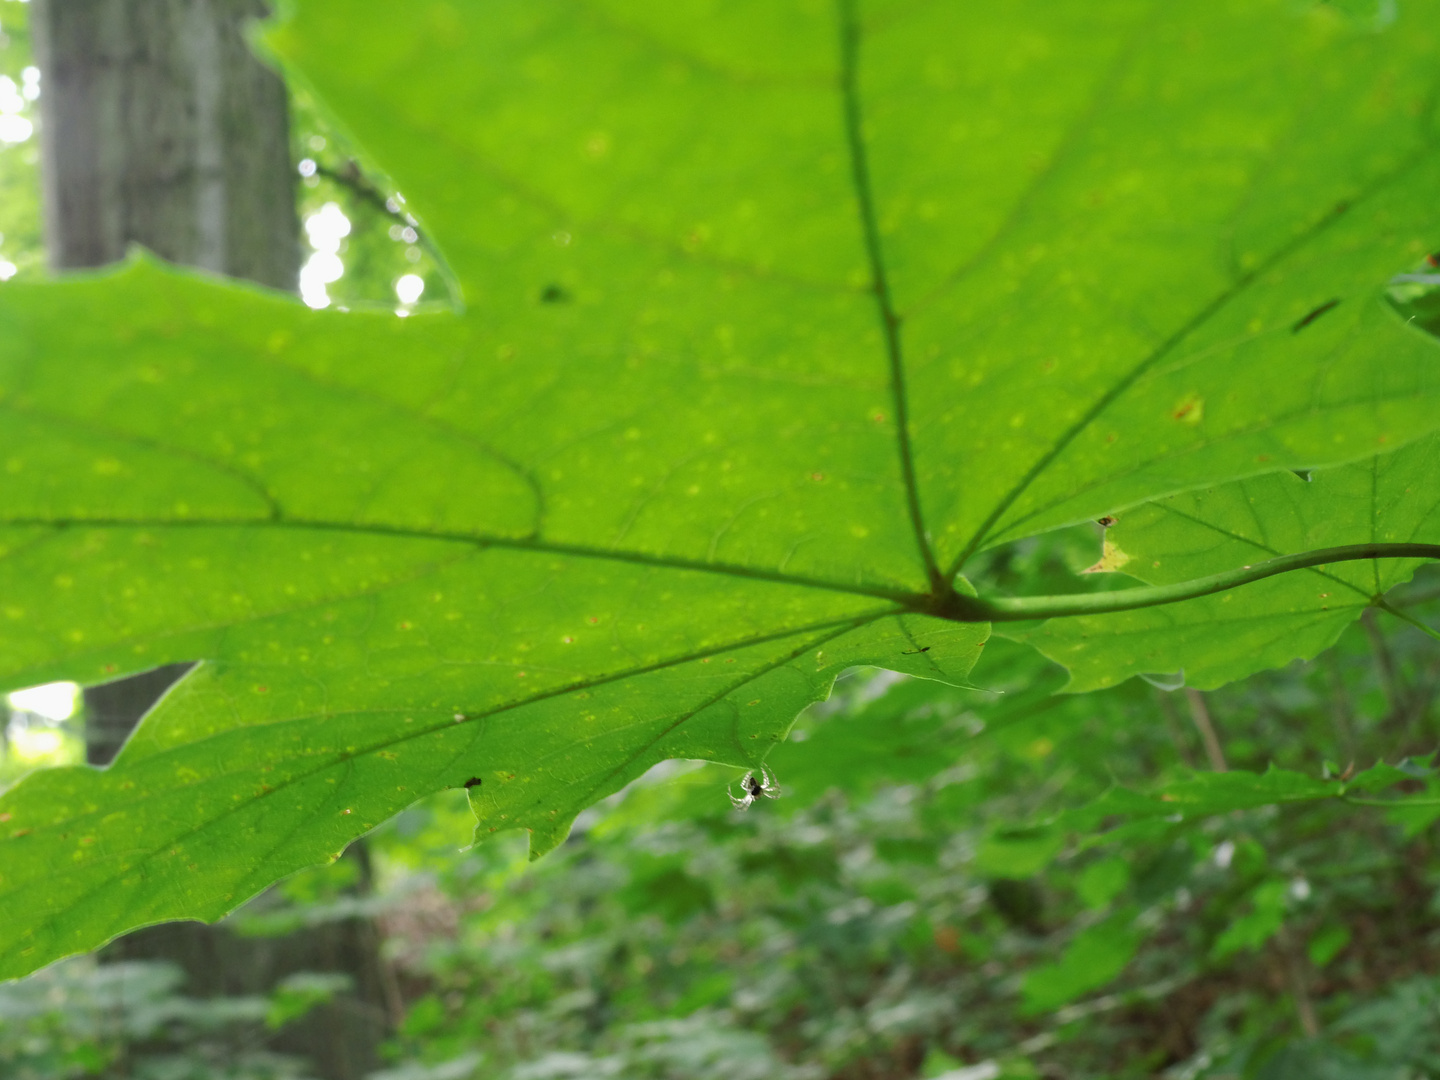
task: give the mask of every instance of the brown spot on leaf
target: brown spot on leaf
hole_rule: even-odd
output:
[[[1196,393],[1191,392],[1184,397],[1176,406],[1172,413],[1172,417],[1179,422],[1189,425],[1198,425],[1203,418],[1204,410],[1204,399]]]

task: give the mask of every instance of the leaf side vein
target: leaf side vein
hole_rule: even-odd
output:
[[[1173,352],[1185,340],[1245,293],[1267,273],[1323,235],[1357,205],[1371,198],[1410,171],[1434,151],[1428,144],[1395,169],[1379,178],[1352,200],[1333,207],[1255,266],[1249,273],[1215,296],[1100,395],[1083,414],[1058,437],[1005,495],[975,531],[951,564],[946,579],[952,578],[984,543],[995,526],[1010,508],[1068,447],[1090,425],[1148,372]]]

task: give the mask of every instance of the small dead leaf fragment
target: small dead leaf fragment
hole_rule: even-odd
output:
[[[1115,572],[1119,570],[1131,560],[1131,556],[1106,536],[1103,542],[1101,559],[1081,572],[1086,574]]]

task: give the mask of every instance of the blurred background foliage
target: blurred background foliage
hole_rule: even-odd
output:
[[[866,670],[846,676],[832,700],[807,712],[770,759],[783,797],[733,810],[736,771],[672,761],[582,817],[567,845],[533,866],[518,834],[470,847],[471,816],[460,790],[415,806],[371,836],[374,887],[357,891],[354,859],[302,873],[230,918],[237,932],[266,938],[360,914],[380,927],[396,1016],[381,1080],[661,1078],[679,1080],[1212,1078],[1390,1080],[1440,1076],[1440,866],[1435,857],[1437,807],[1396,811],[1320,802],[1114,829],[1086,839],[1038,826],[1118,785],[1148,790],[1192,774],[1276,765],[1316,777],[1417,758],[1406,793],[1428,791],[1440,651],[1414,626],[1366,616],[1325,656],[1209,694],[1135,681],[1100,695],[1061,696],[1062,672],[1022,646],[994,639],[968,690]],[[0,1075],[7,1080],[122,1077],[150,1080],[303,1078],[304,1063],[266,1050],[268,1036],[343,989],[335,975],[293,975],[267,996],[193,998],[169,965],[80,957],[0,988]],[[443,263],[402,199],[301,88],[292,88],[299,200],[310,248],[301,293],[312,306],[384,305],[400,313],[455,300]],[[23,2],[2,0],[0,25],[0,280],[43,273],[35,164],[40,74],[30,65]],[[62,684],[10,696],[0,723],[0,784],[33,768],[84,757],[77,688]],[[997,591],[1023,578],[1033,589],[1070,590],[1099,552],[1098,528],[1081,527],[994,551],[980,572]],[[1440,616],[1440,574],[1426,574],[1405,589],[1404,608],[1433,624]],[[1423,318],[1437,293],[1420,279],[1395,295]],[[1108,588],[1120,575],[1095,575],[1087,587]]]

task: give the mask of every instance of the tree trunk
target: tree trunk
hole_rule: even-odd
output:
[[[104,767],[111,762],[140,719],[172,685],[191,669],[192,663],[177,663],[163,666],[140,674],[83,689],[87,764]]]
[[[48,257],[54,270],[99,266],[122,259],[134,243],[169,260],[287,290],[297,287],[300,252],[285,84],[254,58],[244,41],[245,23],[266,13],[263,0],[34,0],[31,17],[38,63],[43,73],[42,116],[43,196]],[[284,976],[301,971],[343,972],[353,979],[355,991],[315,1010],[270,1040],[273,1049],[303,1055],[325,1080],[357,1080],[378,1065],[377,1048],[390,1014],[375,928],[369,920],[348,917],[279,940],[251,939],[198,923],[169,924],[135,932],[106,949],[113,958],[170,960],[186,971],[188,992],[200,997],[266,993]],[[192,665],[183,662],[84,690],[88,762],[107,766],[139,720]],[[362,892],[369,885],[369,858],[358,844],[346,856],[359,861]]]
[[[244,41],[244,23],[266,13],[262,0],[36,0],[32,17],[37,55],[45,80],[41,104],[44,199],[48,253],[54,270],[96,266],[120,260],[135,242],[172,261],[292,291],[298,282],[299,247],[284,84],[276,74],[256,61]]]

